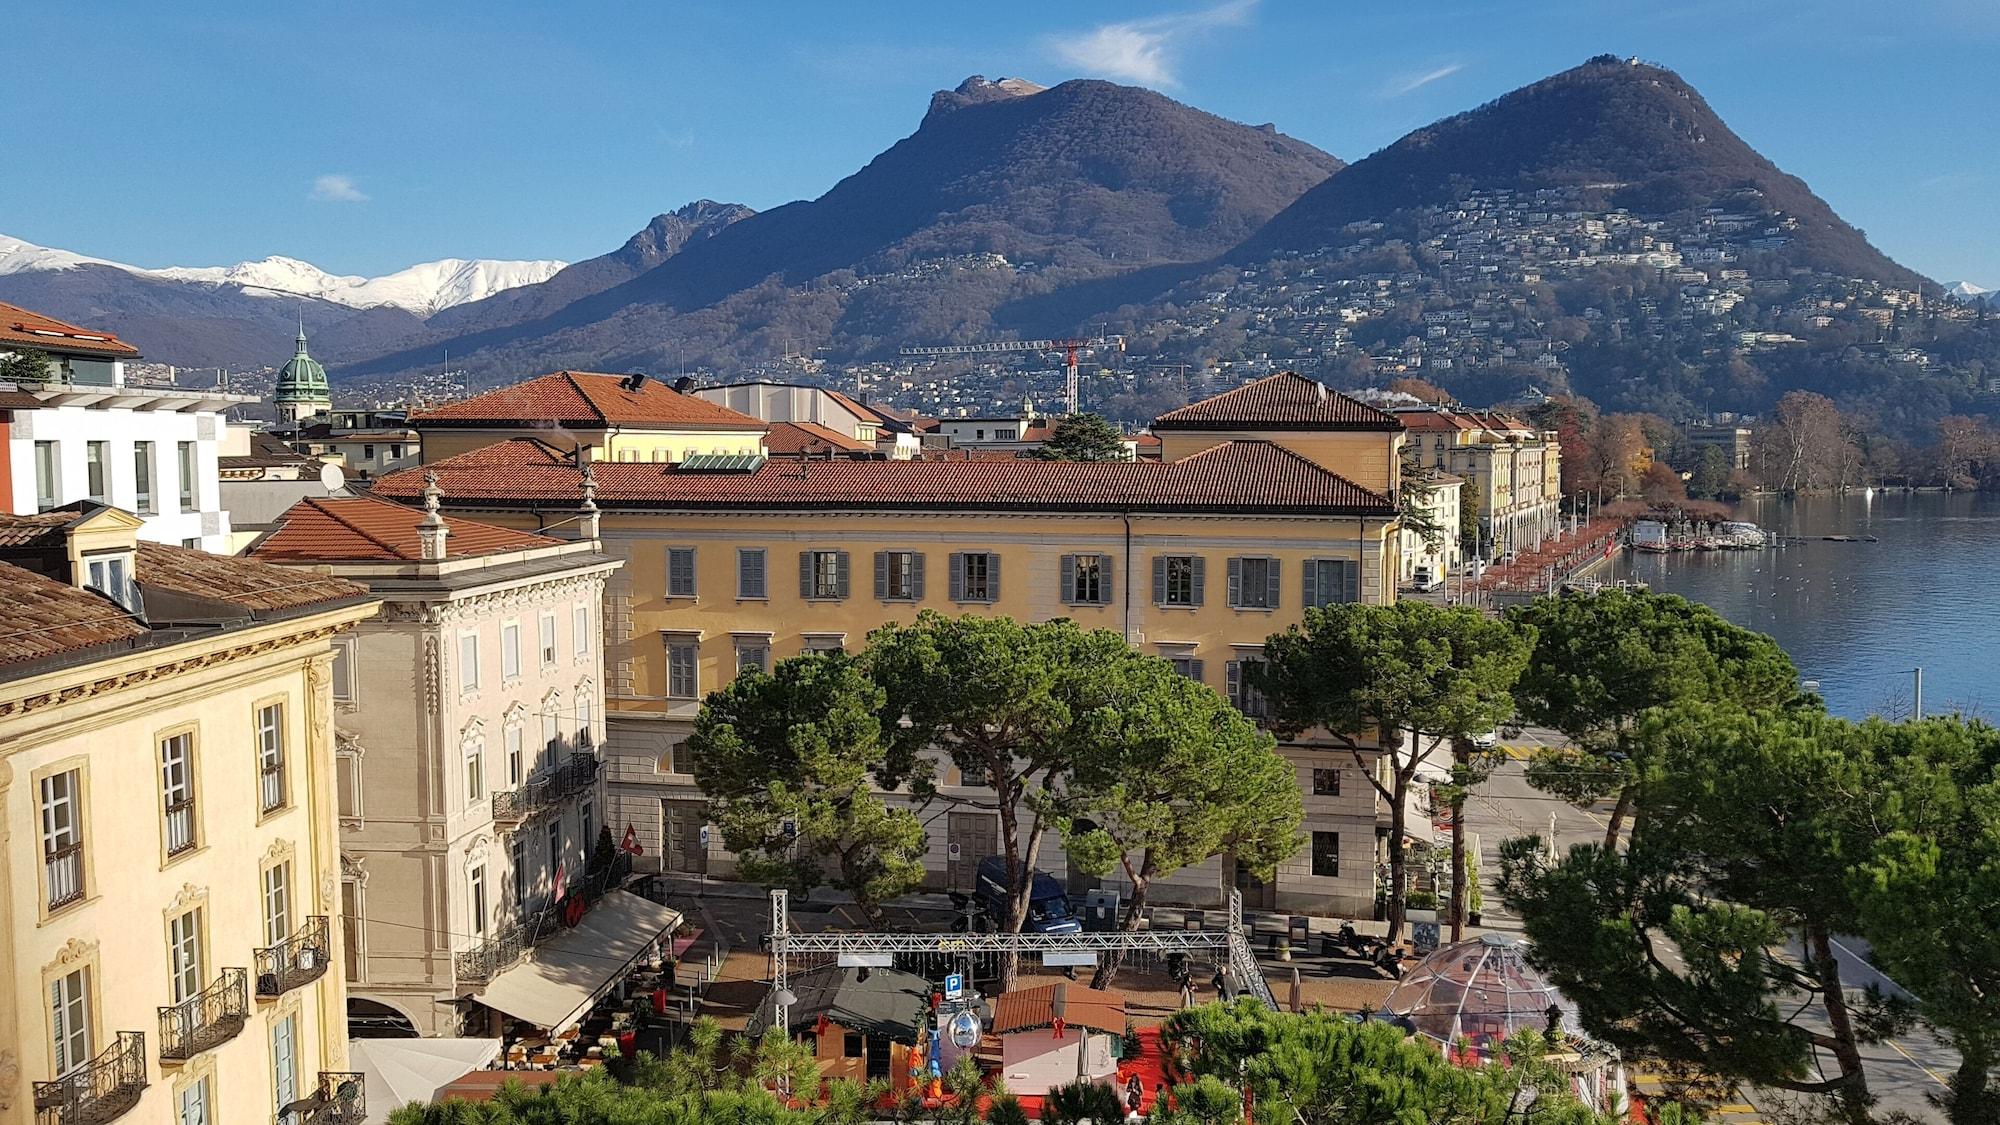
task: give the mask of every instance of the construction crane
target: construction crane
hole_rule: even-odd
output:
[[[1065,359],[1067,413],[1078,413],[1080,403],[1079,356],[1082,351],[1109,349],[1122,353],[1126,345],[1123,335],[1101,335],[1092,339],[1074,338],[1004,341],[958,345],[930,346],[905,346],[898,353],[905,357],[940,356],[1016,352],[1061,352]]]

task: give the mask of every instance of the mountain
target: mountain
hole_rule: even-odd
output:
[[[1960,281],[1947,287],[1946,294],[1968,302],[1993,303],[1995,298],[1995,290],[1966,281]]]
[[[623,368],[701,363],[725,365],[774,354],[785,344],[828,347],[835,356],[884,355],[903,342],[981,338],[990,332],[992,309],[1026,294],[1141,267],[1206,259],[1237,243],[1342,164],[1336,158],[1267,127],[1229,122],[1147,90],[1084,79],[1043,88],[1023,80],[974,78],[934,96],[917,130],[815,200],[792,203],[737,221],[637,277],[536,319],[437,340],[362,365],[357,370],[388,375],[429,362],[443,346],[487,382],[554,366]]]
[[[1800,180],[1783,172],[1736,135],[1693,88],[1670,70],[1634,60],[1602,56],[1409,134],[1305,194],[1229,257],[1238,262],[1348,243],[1348,224],[1391,221],[1399,212],[1461,200],[1473,192],[1574,189],[1584,210],[1621,207],[1650,215],[1687,214],[1709,207],[1779,214],[1792,220],[1786,259],[1837,274],[1916,285],[1924,280],[1881,254]]]

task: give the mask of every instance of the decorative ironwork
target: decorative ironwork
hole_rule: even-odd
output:
[[[260,813],[269,813],[285,805],[285,770],[283,764],[279,762],[260,766]]]
[[[179,1004],[158,1008],[161,1034],[160,1056],[163,1061],[183,1061],[231,1039],[240,1032],[247,1019],[249,1007],[248,971],[243,968],[225,968],[211,985]]]
[[[194,826],[194,799],[190,798],[168,804],[165,808],[167,843],[167,854],[171,856],[180,854],[194,848],[196,841]]]
[[[35,1083],[33,1093],[38,1125],[96,1125],[113,1120],[133,1108],[148,1085],[144,1034],[139,1032],[119,1032],[115,1043],[90,1061],[53,1081]]]
[[[312,1099],[313,1104],[303,1114],[303,1125],[361,1125],[367,1119],[364,1076],[357,1072],[320,1072],[318,1089]]]
[[[49,850],[45,855],[45,867],[49,909],[53,910],[84,898],[83,859],[83,843],[77,842]]]
[[[316,980],[326,973],[330,956],[330,929],[328,916],[317,915],[306,918],[305,924],[279,944],[256,950],[256,992],[260,999],[276,998],[291,990]]]
[[[456,954],[454,961],[457,980],[461,985],[480,986],[489,982],[525,957],[534,947],[565,930],[563,916],[565,903],[580,896],[586,903],[594,903],[624,882],[631,872],[631,856],[620,853],[609,866],[585,872],[564,900],[548,903],[541,910],[529,912],[522,922],[507,925],[492,937]]]
[[[494,794],[492,801],[493,816],[496,822],[518,823],[558,807],[571,798],[592,788],[601,769],[601,762],[592,752],[572,752],[567,759],[539,771],[514,790]]]

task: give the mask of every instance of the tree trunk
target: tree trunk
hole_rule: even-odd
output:
[[[1390,885],[1386,898],[1388,930],[1386,939],[1392,944],[1399,939],[1404,921],[1405,905],[1405,878],[1406,862],[1403,844],[1406,827],[1406,805],[1408,782],[1399,769],[1392,774],[1395,780],[1390,818],[1389,862],[1390,870]]]
[[[1010,891],[1007,918],[998,920],[999,926],[1007,932],[1019,932],[1026,916],[1032,884],[1032,870],[1023,870],[1024,863],[1017,837],[1019,788],[1011,783],[1011,760],[992,769],[990,778],[997,800],[1001,840],[1004,851]],[[1018,975],[1018,952],[1008,951],[1001,954],[999,987],[1002,994],[1012,990]],[[977,877],[975,873],[975,892],[977,888]]]
[[[1873,1121],[1869,1109],[1872,1099],[1867,1088],[1863,1062],[1851,1016],[1843,990],[1838,962],[1832,952],[1830,935],[1823,926],[1808,926],[1805,933],[1810,971],[1821,991],[1821,1003],[1828,1020],[1831,1047],[1843,1084],[1837,1096],[1842,1117],[1853,1125],[1868,1125]]]
[[[1952,1076],[1944,1102],[1948,1120],[1955,1122],[2000,1122],[2000,1088],[1996,1088],[1991,1077],[1997,1060],[1990,1041],[1984,1035],[1959,1035],[1954,1037],[1953,1045],[1960,1055],[1961,1063]]]
[[[1135,932],[1141,920],[1141,912],[1147,900],[1150,886],[1150,874],[1133,875],[1132,894],[1118,928],[1120,932]],[[1090,983],[1091,988],[1101,990],[1108,988],[1121,968],[1124,957],[1124,949],[1105,950]]]
[[[1470,740],[1462,735],[1454,735],[1452,748],[1454,763],[1451,840],[1451,897],[1450,940],[1454,943],[1462,941],[1466,924],[1468,897],[1468,874],[1466,864],[1466,836],[1464,820],[1470,765]]]
[[[1630,814],[1637,790],[1637,782],[1630,782],[1621,788],[1617,801],[1608,819],[1604,847],[1607,852],[1614,853],[1618,850],[1619,837],[1626,817]],[[1554,846],[1553,839],[1550,846]]]

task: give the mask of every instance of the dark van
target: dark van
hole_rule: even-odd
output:
[[[1073,912],[1061,885],[1048,873],[1036,870],[1032,877],[1030,905],[1023,932],[1051,934],[1081,933],[1082,925]],[[1007,916],[1009,901],[1006,859],[1003,855],[982,858],[977,869],[975,896],[980,905],[996,923]]]

